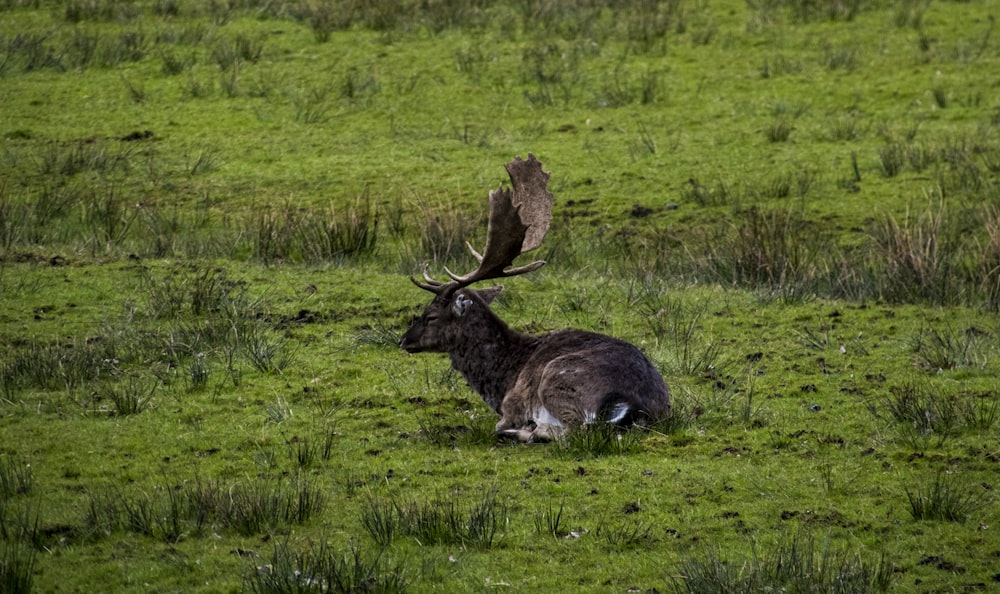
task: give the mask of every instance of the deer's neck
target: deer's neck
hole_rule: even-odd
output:
[[[452,366],[462,374],[471,388],[480,394],[484,400],[493,410],[498,412],[505,395],[513,385],[522,367],[538,345],[537,337],[515,331],[496,318],[495,324],[489,324],[487,328],[482,328],[473,336],[468,336],[457,342],[449,352]]]

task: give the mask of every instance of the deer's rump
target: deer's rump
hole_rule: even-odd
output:
[[[670,400],[668,391],[660,374],[640,350],[629,343],[604,335],[578,330],[561,330],[541,336],[537,347],[525,365],[512,394],[505,400],[503,409],[507,409],[509,397],[529,399],[524,411],[536,422],[547,414],[566,427],[592,422],[612,422],[624,425],[658,420],[670,415]],[[511,408],[522,408],[515,402],[510,402]]]

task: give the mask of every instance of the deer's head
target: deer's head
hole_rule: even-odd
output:
[[[434,298],[419,317],[415,318],[400,342],[400,347],[409,352],[447,352],[450,346],[459,343],[464,335],[468,335],[468,329],[486,328],[495,323],[495,316],[488,306],[502,290],[502,285],[481,290],[475,290],[467,287],[453,292],[449,295],[440,295]]]
[[[403,336],[399,346],[409,352],[446,352],[476,328],[487,328],[499,321],[488,307],[503,287],[475,290],[467,287],[479,281],[519,275],[535,270],[545,263],[541,260],[514,268],[509,268],[516,257],[539,246],[549,226],[553,197],[547,190],[549,175],[542,170],[541,163],[530,153],[527,160],[516,158],[505,166],[512,182],[512,191],[501,187],[489,193],[490,208],[486,247],[481,255],[467,243],[469,249],[480,264],[475,271],[460,276],[444,268],[450,279],[445,282],[433,280],[424,271],[423,282],[410,278],[417,286],[436,295]]]

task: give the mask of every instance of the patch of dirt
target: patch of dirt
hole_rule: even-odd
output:
[[[918,566],[930,566],[936,569],[952,573],[961,574],[966,572],[966,569],[947,560],[943,556],[935,555],[926,556],[917,563]]]
[[[126,135],[119,138],[119,140],[125,142],[129,142],[148,139],[152,138],[155,134],[149,129],[141,131],[134,131]]]

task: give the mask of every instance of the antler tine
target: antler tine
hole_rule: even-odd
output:
[[[490,210],[489,214],[486,247],[481,254],[467,241],[466,246],[479,263],[477,269],[465,275],[457,275],[445,266],[445,271],[451,280],[445,283],[433,280],[424,272],[426,284],[413,280],[420,287],[438,294],[479,281],[518,275],[533,271],[546,263],[542,260],[514,268],[508,268],[519,255],[537,248],[546,234],[551,220],[553,197],[546,187],[550,174],[543,172],[541,163],[530,152],[527,161],[517,157],[505,166],[512,184],[512,190],[504,189],[502,185],[489,193]]]
[[[466,246],[475,258],[480,264],[482,263],[484,258],[474,247],[470,242],[466,241]]]
[[[443,283],[432,278],[427,274],[426,265],[422,275],[425,282],[420,281],[411,276],[409,277],[412,283],[425,290],[438,294],[445,291],[445,287],[450,283]]]
[[[492,273],[488,275],[476,275],[472,273],[465,275],[457,275],[446,267],[443,267],[447,275],[455,282],[464,286],[480,280],[484,280],[514,276],[530,272],[535,270],[547,263],[543,260],[538,260],[531,263],[513,268],[503,269],[498,272]],[[437,287],[446,284],[435,281]]]
[[[424,271],[423,271],[422,275],[426,283],[435,286],[440,286],[444,284],[439,281],[437,281],[429,276],[425,267]]]

